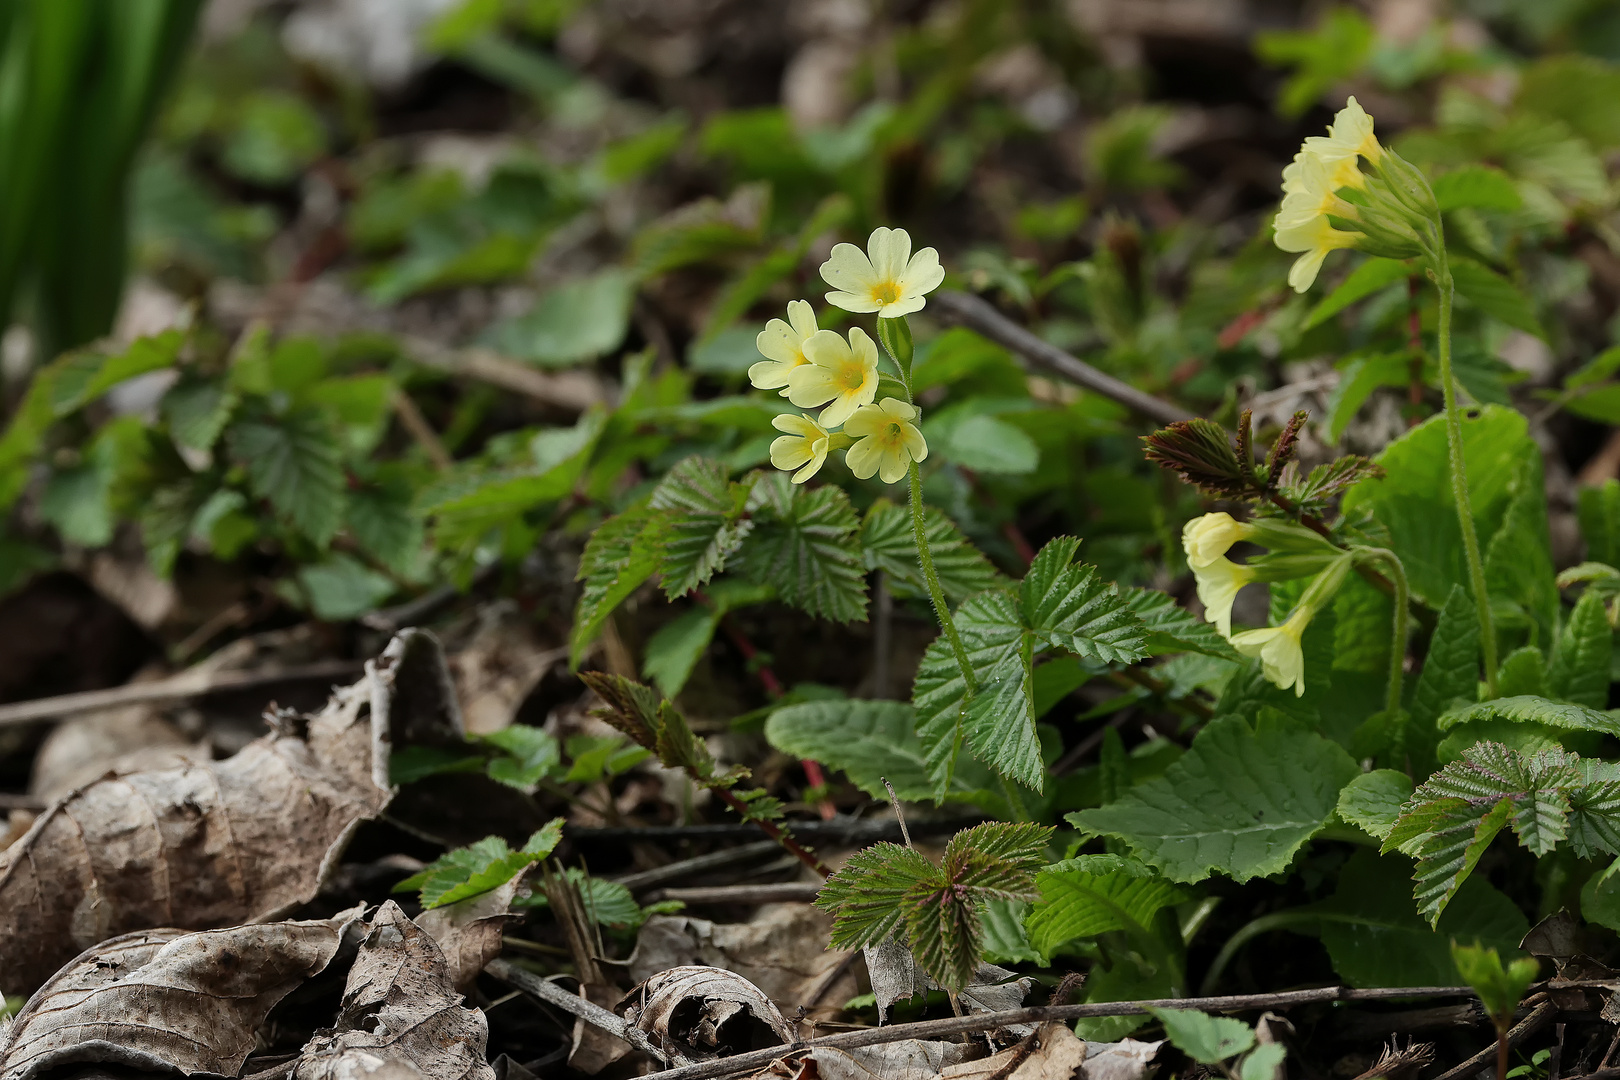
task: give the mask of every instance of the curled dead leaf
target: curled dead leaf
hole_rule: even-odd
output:
[[[348,976],[336,1027],[331,1032],[319,1034],[305,1046],[292,1074],[293,1080],[392,1080],[415,1073],[428,1080],[494,1080],[495,1074],[486,1061],[487,1025],[482,1011],[465,1008],[454,989],[446,959],[431,935],[407,917],[394,901],[385,902],[370,923]]]
[[[315,897],[357,826],[386,807],[392,795],[387,773],[391,731],[460,725],[442,654],[433,636],[413,629],[397,635],[358,683],[337,690],[320,714],[293,720],[223,761],[108,778],[86,785],[50,807],[0,859],[0,990],[12,994],[31,993],[76,953],[111,937],[154,927],[201,929],[272,920]]]
[[[262,924],[192,933],[171,929],[142,931],[109,940],[80,955],[44,984],[0,1036],[0,1079],[30,1080],[66,1063],[109,1063],[155,1071],[236,1075],[255,1043],[255,1033],[273,1007],[304,981],[325,969],[337,952],[345,925],[359,915],[358,910],[327,920]]]
[[[652,976],[630,992],[618,1008],[627,1020],[665,1045],[690,1057],[711,1057],[777,1046],[794,1041],[797,1036],[768,997],[755,985],[734,972],[706,966],[682,966]]]
[[[500,954],[504,927],[516,918],[509,911],[510,905],[522,883],[521,874],[498,888],[445,906],[424,911],[414,921],[432,936],[444,955],[453,984],[457,990],[465,990],[489,962]]]

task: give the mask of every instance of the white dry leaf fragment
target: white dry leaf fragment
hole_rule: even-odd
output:
[[[805,1077],[812,1062],[817,1080],[938,1080],[947,1069],[964,1064],[978,1048],[971,1042],[955,1043],[910,1039],[857,1048],[813,1047],[780,1061],[750,1080],[778,1080]]]
[[[815,1000],[840,1003],[860,992],[855,983],[856,973],[844,964],[849,952],[824,948],[831,932],[831,916],[803,902],[763,905],[747,923],[719,923],[685,915],[651,917],[641,926],[635,950],[628,961],[629,978],[637,983],[675,966],[707,965],[733,971],[752,982],[786,1014]],[[833,978],[849,992],[839,997],[840,987],[825,984]]]
[[[795,1041],[796,1035],[774,1004],[758,987],[734,972],[708,966],[682,966],[655,975],[630,991],[617,1009],[628,1021],[661,1043],[693,1058],[706,1058],[768,1048]]]
[[[1114,1043],[1087,1043],[1084,1070],[1084,1080],[1144,1080],[1165,1041],[1141,1041],[1127,1038]]]
[[[291,991],[326,968],[338,950],[345,925],[361,913],[358,908],[328,920],[271,923],[197,932],[163,929],[126,934],[100,944],[77,957],[39,989],[0,1036],[0,1080],[30,1080],[67,1063],[106,1063],[156,1072],[206,1073],[234,1076],[255,1045],[256,1032],[274,1006]]]
[[[157,927],[204,929],[276,920],[317,895],[357,827],[386,808],[393,794],[387,779],[390,742],[401,733],[460,728],[441,651],[430,633],[406,630],[394,638],[357,684],[337,689],[324,709],[309,718],[293,718],[225,760],[106,778],[76,790],[41,814],[29,831],[0,857],[0,989],[9,994],[29,994],[78,952],[114,936]]]
[[[498,888],[445,906],[423,911],[414,921],[433,938],[443,953],[453,984],[458,991],[469,987],[486,965],[501,953],[503,928],[515,918],[509,911],[510,905],[523,882],[520,874]]]
[[[881,1020],[894,1002],[941,988],[917,964],[909,949],[897,937],[891,936],[876,944],[863,949],[871,986]],[[1021,1006],[1034,980],[1028,977],[1018,977],[1015,972],[989,963],[981,963],[970,982],[958,995],[959,1002],[970,1013],[987,1013],[1004,1011]],[[1034,1030],[1032,1025],[1014,1025],[1004,1029],[1021,1038]]]
[[[291,1080],[357,1080],[362,1077],[384,1078],[378,1071],[387,1065],[391,1075],[403,1075],[401,1067],[410,1067],[426,1080],[495,1080],[486,1058],[487,1023],[481,1010],[465,1008],[454,988],[443,954],[429,933],[410,920],[393,900],[384,903],[371,921],[351,966],[334,1031],[319,1033],[302,1049]]]

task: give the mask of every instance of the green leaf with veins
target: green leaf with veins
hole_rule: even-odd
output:
[[[1174,653],[1191,652],[1236,662],[1242,658],[1212,624],[1200,619],[1176,603],[1172,597],[1156,589],[1131,588],[1120,590],[1128,609],[1140,620],[1147,632],[1145,647],[1147,655],[1156,656]]]
[[[1160,1021],[1170,1042],[1193,1060],[1208,1065],[1217,1065],[1229,1058],[1245,1052],[1255,1045],[1255,1032],[1247,1023],[1233,1018],[1212,1016],[1196,1010],[1150,1007],[1146,1010]]]
[[[756,583],[774,587],[779,599],[814,615],[843,622],[865,620],[867,604],[865,575],[857,535],[859,522],[843,490],[831,485],[808,490],[792,483],[787,474],[779,472],[757,476],[749,494],[747,506],[755,527],[735,556],[737,569]]]
[[[666,527],[664,515],[645,507],[627,511],[607,520],[592,534],[583,551],[577,576],[584,584],[575,612],[570,639],[570,665],[577,667],[587,646],[593,641],[614,609],[654,573],[661,560]]]
[[[1380,840],[1387,838],[1397,819],[1402,807],[1411,796],[1413,789],[1411,778],[1405,773],[1391,769],[1379,769],[1356,776],[1340,793],[1336,809],[1340,817]]]
[[[736,551],[754,524],[741,516],[752,483],[730,484],[727,467],[721,462],[694,456],[676,465],[653,490],[648,506],[665,514],[667,533],[659,569],[666,598],[672,599],[697,589],[724,567],[728,557]]]
[[[560,751],[556,738],[548,732],[532,726],[514,723],[503,729],[481,736],[481,740],[501,751],[501,755],[488,762],[487,773],[491,778],[526,792],[532,792],[537,784],[560,766]]]
[[[264,417],[236,422],[226,435],[233,457],[245,467],[255,495],[268,499],[273,507],[314,543],[324,547],[337,531],[343,517],[345,480],[337,444],[323,415],[317,410],[301,407],[279,418]]]
[[[1092,855],[1051,864],[1036,875],[1036,886],[1040,895],[1026,922],[1030,943],[1046,958],[1065,943],[1114,931],[1125,931],[1138,939],[1149,933],[1159,910],[1189,899],[1191,894],[1135,859],[1111,855]]]
[[[1548,675],[1548,682],[1553,695],[1568,701],[1595,709],[1601,709],[1607,704],[1613,655],[1613,630],[1608,621],[1603,599],[1597,590],[1588,589],[1580,598],[1561,633]]]
[[[926,585],[920,569],[909,508],[880,498],[865,515],[859,538],[868,569],[882,570],[888,575],[891,591],[899,598],[918,598],[926,596]],[[1000,585],[1004,580],[987,559],[942,512],[932,507],[925,507],[925,529],[942,589],[949,601],[959,602],[968,596]]]
[[[514,852],[501,837],[490,836],[468,847],[452,850],[416,874],[394,886],[395,893],[419,890],[422,906],[429,909],[443,906],[496,889],[510,881],[534,863],[549,856],[561,838],[563,819],[557,817],[531,835],[524,847]]]
[[[1238,717],[1222,717],[1210,722],[1194,740],[1190,749],[1159,778],[1135,786],[1110,805],[1067,815],[1070,823],[1085,831],[1124,840],[1137,856],[1177,882],[1197,882],[1218,871],[1240,882],[1284,871],[1301,845],[1332,819],[1341,788],[1359,773],[1356,764],[1339,745],[1291,723],[1263,720],[1255,730]]]

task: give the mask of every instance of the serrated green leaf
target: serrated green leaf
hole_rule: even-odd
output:
[[[885,571],[891,590],[898,598],[919,598],[927,595],[926,584],[921,573],[909,508],[880,498],[869,510],[862,524],[859,538],[867,568]],[[959,602],[968,596],[1002,584],[1004,580],[987,559],[941,511],[925,506],[925,530],[942,588],[949,602]]]
[[[1496,834],[1510,823],[1522,844],[1538,856],[1547,853],[1570,833],[1573,794],[1580,797],[1582,854],[1589,845],[1606,846],[1605,836],[1614,835],[1620,804],[1620,789],[1611,778],[1594,774],[1576,755],[1555,747],[1528,757],[1498,743],[1480,742],[1417,788],[1383,845],[1386,852],[1397,849],[1418,857],[1416,898],[1421,912],[1434,924]]]
[[[1377,257],[1371,257],[1359,265],[1342,283],[1319,302],[1307,318],[1304,328],[1309,329],[1318,325],[1352,304],[1411,276],[1414,269],[1402,261]]]
[[[1062,536],[1045,545],[1033,561],[1019,589],[1021,613],[1027,628],[1049,645],[1106,662],[1129,663],[1146,656],[1146,630],[1114,586],[1102,580],[1095,566],[1073,563],[1080,540]]]
[[[1514,606],[1531,622],[1538,641],[1552,642],[1559,608],[1551,548],[1540,454],[1523,456],[1514,472],[1509,490],[1511,498],[1503,522],[1491,538],[1485,552],[1486,586],[1494,604]]]
[[[1525,645],[1508,654],[1499,665],[1497,676],[1498,692],[1508,697],[1544,697],[1546,692],[1546,662],[1541,649],[1534,645]]]
[[[978,944],[983,934],[977,898],[963,893],[947,883],[919,882],[908,891],[904,899],[907,942],[919,966],[942,987],[950,991],[958,991],[967,985],[978,965]]]
[[[752,529],[753,523],[740,517],[750,484],[731,485],[725,463],[693,456],[676,465],[655,488],[648,502],[652,509],[665,513],[667,534],[659,569],[666,598],[674,599],[704,585],[720,570]]]
[[[611,612],[654,573],[662,557],[665,522],[664,515],[641,506],[608,519],[591,536],[581,557],[578,578],[585,583],[576,607],[570,639],[570,666],[577,667],[587,646],[594,641]]]
[[[772,586],[780,599],[813,615],[845,622],[865,619],[867,604],[864,570],[856,534],[859,523],[844,491],[831,485],[809,490],[794,484],[784,472],[759,476],[749,494],[747,507],[756,525],[735,556],[738,568],[756,583]]]
[[[888,797],[882,781],[887,778],[903,801],[934,800],[937,790],[921,743],[914,729],[914,709],[904,702],[843,700],[807,702],[775,710],[765,724],[765,736],[773,747],[796,758],[815,760],[830,768],[844,772],[859,789],[876,798]],[[960,758],[944,797],[945,801],[983,801],[995,781],[994,775],[974,758]]]
[[[222,381],[196,378],[183,378],[166,392],[161,403],[162,414],[169,427],[170,434],[176,444],[196,451],[208,451],[214,446],[229,420],[237,402],[236,392]]]
[[[397,573],[406,573],[421,550],[424,538],[423,522],[412,511],[409,484],[362,487],[349,492],[345,510],[345,524],[361,547]]]
[[[422,906],[429,909],[440,907],[493,890],[507,883],[534,863],[547,857],[560,841],[563,819],[557,817],[532,834],[525,846],[514,853],[501,837],[488,837],[468,847],[453,850],[393,888],[396,893],[419,889]]]
[[[343,518],[345,481],[338,448],[325,418],[317,409],[295,409],[277,419],[263,418],[239,421],[230,428],[227,438],[233,457],[246,468],[254,493],[269,500],[273,507],[314,543],[324,547],[335,534]]]
[[[1229,1058],[1245,1052],[1255,1045],[1255,1032],[1249,1025],[1238,1019],[1212,1016],[1196,1010],[1149,1007],[1147,1011],[1160,1020],[1171,1043],[1194,1060],[1210,1065],[1217,1065]]]
[[[1022,963],[1041,963],[1043,958],[1031,944],[1024,928],[1024,921],[1031,907],[1027,901],[992,899],[982,904],[981,913],[983,940],[981,955],[985,961],[995,964]]]
[[[1603,599],[1596,589],[1588,589],[1580,598],[1562,631],[1549,672],[1548,681],[1553,694],[1570,702],[1600,710],[1607,704],[1613,655],[1613,629],[1608,622]]]
[[[1620,480],[1611,478],[1599,486],[1581,488],[1577,498],[1577,513],[1582,535],[1587,544],[1587,559],[1612,566],[1620,565]],[[1620,346],[1614,352],[1620,358]]]
[[[1380,840],[1386,839],[1399,816],[1402,807],[1413,793],[1412,779],[1404,773],[1390,769],[1379,769],[1356,776],[1340,793],[1336,809],[1340,817]]]
[[[1438,727],[1443,732],[1465,723],[1484,720],[1504,720],[1517,723],[1542,724],[1555,729],[1574,731],[1596,731],[1620,736],[1620,719],[1610,713],[1569,702],[1557,702],[1539,696],[1525,695],[1491,700],[1449,710],[1438,719]]]
[[[1065,943],[1114,931],[1147,933],[1160,909],[1188,900],[1190,894],[1136,860],[1107,854],[1072,859],[1050,865],[1036,874],[1036,886],[1040,894],[1026,923],[1030,943],[1046,958]]]
[[[1410,893],[1411,861],[1403,856],[1359,849],[1340,871],[1335,895],[1310,909],[1323,914],[1319,934],[1340,977],[1348,985],[1359,987],[1444,985],[1452,979],[1454,969],[1449,947],[1452,940],[1480,941],[1507,949],[1513,948],[1529,929],[1526,917],[1510,899],[1483,880],[1471,878],[1462,885],[1457,898],[1433,929],[1419,913]]]
[[[1067,819],[1079,829],[1124,840],[1138,856],[1176,882],[1197,882],[1218,871],[1241,882],[1282,871],[1302,844],[1332,818],[1341,788],[1359,773],[1355,763],[1339,745],[1291,724],[1262,722],[1256,731],[1238,717],[1222,717],[1210,722],[1195,739],[1190,750],[1167,769],[1163,777],[1132,787],[1122,798],[1106,806],[1069,815]]]
[[[1174,598],[1155,589],[1131,588],[1120,590],[1128,608],[1140,621],[1147,632],[1144,649],[1147,655],[1155,656],[1181,652],[1192,652],[1238,663],[1242,658],[1213,625],[1198,618],[1175,602]]]
[[[1408,741],[1422,743],[1422,756],[1413,761],[1425,773],[1432,769],[1438,718],[1457,701],[1471,702],[1476,698],[1480,666],[1480,633],[1476,607],[1463,586],[1454,584],[1441,610],[1425,661],[1414,689],[1409,712],[1416,739]],[[1415,753],[1420,749],[1416,745],[1408,747]]]
[[[877,943],[890,935],[903,920],[905,896],[916,884],[936,881],[938,869],[919,853],[902,845],[884,842],[857,852],[822,887],[815,902],[815,907],[833,914],[834,921],[829,944],[831,948],[855,948]]]

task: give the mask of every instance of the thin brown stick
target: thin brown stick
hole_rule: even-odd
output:
[[[812,881],[661,889],[646,897],[649,902],[672,900],[701,905],[730,904],[762,904],[782,902],[807,902],[815,899],[822,886]]]
[[[1495,1040],[1487,1047],[1460,1064],[1437,1077],[1433,1080],[1457,1080],[1474,1074],[1513,1047],[1551,1021],[1558,1011],[1557,1006],[1550,1001],[1543,1001],[1525,1018],[1509,1030],[1503,1040]],[[1505,1069],[1499,1075],[1505,1075]]]
[[[523,364],[485,348],[475,347],[457,350],[427,339],[409,336],[400,339],[402,351],[413,362],[455,375],[470,378],[521,394],[547,405],[573,412],[581,412],[608,399],[608,392],[600,377],[585,371],[545,372]]]
[[[486,973],[599,1028],[663,1063],[669,1060],[665,1053],[653,1043],[644,1032],[626,1023],[622,1018],[582,997],[568,992],[555,984],[504,959],[497,958],[484,967]]]
[[[266,671],[242,672],[221,672],[193,669],[159,680],[0,705],[0,727],[70,716],[87,712],[141,703],[183,700],[212,693],[285,683],[356,675],[364,668],[359,661],[330,660]]]
[[[392,403],[402,425],[423,450],[436,470],[440,472],[448,472],[453,466],[453,460],[434,430],[409,394],[402,389],[396,387],[392,396]]]
[[[648,1074],[641,1080],[703,1080],[757,1070],[790,1053],[816,1047],[849,1049],[911,1039],[924,1039],[1003,1028],[1010,1025],[1145,1013],[1151,1007],[1198,1009],[1213,1012],[1287,1008],[1296,1005],[1337,1001],[1370,1001],[1425,997],[1474,996],[1468,987],[1427,987],[1355,989],[1337,986],[1264,994],[1162,999],[1128,1002],[1040,1006],[856,1030]]]
[[[646,870],[610,878],[635,893],[666,885],[686,877],[731,866],[737,863],[755,860],[782,850],[774,840],[762,840],[757,842],[717,851]]]
[[[1146,393],[1103,372],[1044,340],[1000,314],[992,305],[976,296],[946,289],[930,297],[930,307],[947,321],[969,327],[985,337],[1005,347],[1033,367],[1098,393],[1161,425],[1193,419],[1193,415],[1175,404]]]

